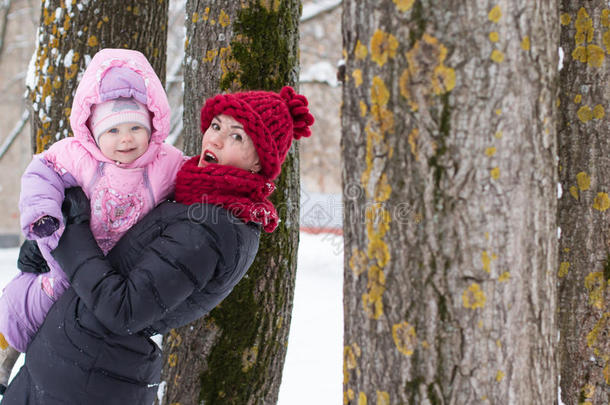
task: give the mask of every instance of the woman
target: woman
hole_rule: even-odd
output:
[[[73,286],[56,302],[27,350],[25,364],[6,391],[2,404],[149,404],[153,402],[160,379],[162,361],[160,349],[148,338],[154,333],[163,333],[201,317],[227,296],[252,263],[258,247],[260,228],[271,233],[277,225],[277,214],[268,197],[293,139],[311,135],[309,127],[313,122],[304,97],[285,87],[279,94],[259,91],[217,96],[207,101],[201,112],[202,154],[187,161],[177,175],[175,202],[164,202],[131,228],[105,257],[99,249],[89,228],[89,203],[81,197],[68,194],[66,201],[66,228],[53,254]]]

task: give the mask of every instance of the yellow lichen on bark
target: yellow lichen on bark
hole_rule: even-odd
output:
[[[376,405],[390,405],[390,397],[388,392],[376,390],[377,398]]]
[[[589,15],[584,7],[581,7],[577,13],[577,17],[575,21],[575,26],[576,30],[575,37],[575,41],[576,45],[580,45],[586,42],[592,42],[594,34],[593,21],[589,16]]]
[[[609,54],[610,54],[610,31],[605,31],[602,36],[602,42],[606,49],[606,53]]]
[[[589,189],[591,184],[591,180],[589,175],[585,172],[579,172],[576,176],[578,188],[582,191],[585,191]]]
[[[594,119],[603,119],[605,116],[605,110],[604,108],[600,103],[593,108],[592,114]]]
[[[226,28],[229,24],[230,26],[230,18],[228,14],[223,10],[221,10],[218,20],[219,24],[224,28]]]
[[[360,115],[361,117],[365,117],[367,113],[368,109],[368,108],[365,102],[361,100],[359,103],[360,109]]]
[[[601,25],[605,27],[610,27],[610,10],[608,9],[603,9],[601,13],[600,20]]]
[[[522,40],[521,44],[521,48],[526,51],[528,51],[531,49],[531,45],[529,36],[525,36]]]
[[[367,57],[368,53],[368,49],[367,49],[366,45],[362,44],[360,40],[357,40],[354,53],[357,60],[363,60]]]
[[[246,348],[242,354],[242,372],[247,372],[253,367],[256,362],[258,355],[259,350],[256,344],[250,348]]]
[[[501,382],[505,375],[504,371],[498,370],[496,374],[496,382]]]
[[[354,80],[354,84],[356,87],[357,89],[361,85],[363,81],[362,76],[362,72],[360,69],[356,69],[352,72],[352,76]]]
[[[373,35],[370,43],[371,55],[371,59],[381,67],[391,58],[395,57],[399,43],[395,36],[390,33],[385,32],[379,29],[377,29]]]
[[[490,270],[491,258],[489,255],[487,251],[483,251],[481,255],[482,266],[484,271],[488,273],[490,273]]]
[[[207,63],[213,62],[218,55],[219,54],[219,50],[216,48],[208,50],[207,49],[206,55],[203,60],[205,62],[209,62]]]
[[[365,393],[363,392],[359,392],[357,405],[367,405],[367,397]]]
[[[490,174],[491,178],[495,180],[499,179],[500,175],[500,169],[497,167],[494,168],[490,170]]]
[[[565,277],[568,273],[569,271],[570,263],[568,262],[562,262],[560,265],[558,273],[558,277],[561,278]]]
[[[569,189],[569,191],[573,198],[575,198],[577,200],[579,199],[578,188],[575,186],[571,186]]]
[[[498,23],[502,16],[502,14],[501,9],[499,5],[497,5],[491,9],[488,15],[488,19],[494,23]]]
[[[430,94],[441,95],[453,90],[456,84],[456,78],[455,69],[445,66],[445,61],[448,52],[447,48],[434,37],[428,34],[424,34],[413,46],[406,54],[408,64],[408,68],[403,71],[399,79],[399,85],[400,93],[408,102],[412,110],[417,111],[418,107],[417,103],[414,101],[412,93],[412,86],[417,86],[419,91],[425,96]],[[434,61],[433,68],[430,67],[430,59]]]
[[[607,193],[601,192],[600,191],[596,197],[595,197],[593,205],[593,208],[602,212],[610,208],[610,200]]]
[[[505,282],[509,280],[510,278],[510,272],[506,271],[501,274],[498,279],[499,282]]]
[[[499,36],[498,32],[494,31],[492,32],[490,32],[488,37],[491,42],[495,43],[499,41]]]
[[[479,284],[474,283],[469,286],[469,288],[463,292],[462,296],[463,306],[471,309],[482,308],[485,306],[486,298],[485,294],[481,289]]]
[[[417,345],[417,338],[415,328],[407,322],[403,320],[403,322],[396,324],[392,325],[392,336],[396,347],[399,352],[407,356],[411,356],[414,352]]]
[[[410,146],[410,149],[415,158],[416,161],[419,161],[419,155],[417,145],[417,140],[419,133],[419,129],[415,127],[410,133],[408,137],[408,142]]]
[[[351,256],[349,260],[349,266],[353,273],[357,277],[365,271],[368,263],[368,259],[365,253],[356,248],[353,248]]]
[[[574,98],[573,100],[575,104],[580,104],[582,100],[582,96],[581,94],[577,94]]]
[[[566,13],[562,13],[560,16],[560,23],[565,26],[569,25],[571,21],[571,17],[570,15]]]
[[[491,54],[490,57],[491,60],[497,63],[502,63],[504,60],[504,53],[496,49],[494,49]]]
[[[486,156],[491,157],[495,155],[496,153],[496,147],[488,147],[487,149],[486,147],[485,154]]]
[[[585,105],[581,107],[580,107],[578,111],[577,112],[577,116],[581,122],[585,123],[589,121],[593,118],[593,114],[591,109],[589,106]]]
[[[589,305],[597,309],[602,309],[605,301],[604,299],[608,283],[604,278],[604,274],[601,272],[592,272],[587,275],[584,281],[585,287],[588,291],[589,295]]]
[[[607,336],[610,335],[610,312],[605,312],[598,321],[593,328],[588,334],[586,339],[588,347],[592,349],[597,356],[604,355],[607,359],[604,361],[608,362],[610,353],[603,353],[600,349],[604,350],[604,348],[607,344]],[[603,337],[602,338],[600,343],[599,337]]]
[[[410,10],[413,6],[415,2],[415,0],[393,0],[398,10],[402,12]]]

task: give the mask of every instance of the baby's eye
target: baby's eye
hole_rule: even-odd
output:
[[[107,131],[108,133],[115,134],[119,132],[118,128],[112,128]]]
[[[143,126],[136,125],[134,126],[132,126],[131,129],[133,131],[138,131],[143,128],[141,127]]]
[[[235,133],[236,134],[232,134],[231,137],[235,140],[242,143],[243,139],[242,135]]]

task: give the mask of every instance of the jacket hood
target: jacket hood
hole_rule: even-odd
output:
[[[99,161],[115,163],[103,155],[97,145],[87,125],[91,112],[92,105],[121,97],[132,97],[146,105],[151,114],[152,129],[149,146],[146,152],[132,163],[120,165],[126,168],[135,168],[145,166],[155,159],[163,142],[169,133],[170,121],[170,108],[164,88],[149,62],[143,54],[137,51],[122,49],[104,49],[96,53],[86,69],[74,95],[70,118],[71,127],[75,138],[79,139],[84,147]]]

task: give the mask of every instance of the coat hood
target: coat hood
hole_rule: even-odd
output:
[[[149,146],[146,152],[132,163],[120,165],[126,168],[135,168],[145,166],[155,159],[163,142],[168,135],[170,124],[170,108],[164,88],[149,62],[143,54],[137,51],[122,49],[104,49],[95,54],[85,71],[74,95],[70,118],[71,127],[75,138],[79,139],[83,146],[99,161],[115,163],[103,155],[97,145],[87,125],[91,112],[92,105],[121,97],[132,97],[146,105],[151,114],[152,129]]]

